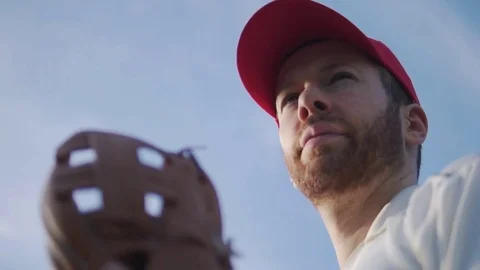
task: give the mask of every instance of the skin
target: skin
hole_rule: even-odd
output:
[[[362,242],[375,218],[383,207],[397,194],[406,187],[417,183],[417,172],[416,168],[417,148],[426,138],[428,127],[426,115],[422,108],[417,104],[393,106],[382,84],[378,67],[360,51],[349,45],[334,41],[325,41],[306,46],[298,50],[286,59],[278,75],[276,107],[279,126],[279,136],[286,164],[293,183],[312,203],[321,215],[332,241],[341,268],[355,248]],[[301,143],[303,134],[309,130],[328,131],[327,135],[319,136],[305,145]]]

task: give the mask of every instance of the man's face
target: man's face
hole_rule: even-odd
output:
[[[350,191],[367,184],[375,175],[402,165],[404,144],[398,108],[392,106],[381,82],[379,69],[358,50],[348,45],[332,41],[326,41],[302,48],[289,57],[283,66],[278,78],[276,106],[279,124],[279,135],[287,167],[294,184],[311,200],[321,200]]]

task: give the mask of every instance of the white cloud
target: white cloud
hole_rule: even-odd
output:
[[[477,76],[480,72],[480,52],[479,48],[480,42],[480,36],[475,32],[468,28],[464,22],[462,22],[458,16],[451,12],[445,2],[436,1],[437,4],[434,12],[427,12],[428,7],[424,7],[424,10],[434,34],[440,42],[432,42],[431,47],[443,52],[436,55],[436,57],[441,57],[447,61],[443,65],[448,71],[454,73],[460,80],[464,80],[470,85],[466,85],[476,90],[474,94],[479,98],[480,90],[480,77]]]
[[[440,80],[454,80],[456,84],[466,90],[459,89],[459,94],[469,103],[473,95],[480,98],[480,77],[476,76],[480,73],[480,36],[476,32],[469,28],[459,15],[450,8],[446,2],[433,0],[429,1],[382,1],[368,0],[361,2],[364,8],[348,5],[343,1],[336,2],[333,6],[355,22],[359,24],[361,29],[386,43],[396,52],[415,82],[425,78]],[[363,16],[367,8],[369,16]]]
[[[238,146],[238,151],[248,157],[253,154],[246,149],[258,150],[255,145],[263,145],[260,152],[249,160],[242,160],[243,155],[220,161],[211,157],[211,164],[205,169],[221,177],[215,178],[219,184],[232,189],[244,185],[246,191],[256,184],[252,176],[263,170],[275,169],[280,157],[277,130],[274,122],[259,109],[252,113],[254,104],[242,102],[236,105],[228,102],[217,105],[211,98],[221,91],[231,91],[232,82],[218,85],[220,71],[226,66],[235,73],[234,47],[229,47],[231,58],[219,60],[216,43],[229,38],[227,43],[236,45],[236,33],[229,32],[224,35],[221,31],[235,29],[268,0],[236,1],[234,5],[211,0],[205,3],[189,1],[201,10],[196,19],[185,23],[194,24],[203,16],[216,15],[205,19],[209,23],[191,28],[205,30],[195,33],[162,33],[172,35],[158,37],[165,46],[146,53],[130,39],[129,31],[117,36],[92,32],[82,28],[82,24],[70,25],[48,25],[40,28],[39,32],[16,34],[10,32],[0,41],[0,94],[0,121],[4,128],[0,134],[0,142],[6,142],[0,153],[1,175],[0,199],[6,207],[0,208],[0,239],[10,241],[32,254],[43,256],[43,231],[39,215],[39,203],[41,191],[51,166],[55,147],[78,127],[106,128],[116,125],[99,118],[109,113],[99,111],[100,105],[93,109],[77,105],[73,111],[62,112],[59,106],[50,108],[48,98],[57,102],[58,94],[76,100],[65,93],[70,85],[78,87],[71,93],[80,97],[91,95],[106,103],[117,89],[112,87],[101,93],[99,83],[108,84],[111,80],[122,79],[120,69],[126,63],[134,62],[130,67],[153,78],[150,83],[160,82],[167,88],[192,93],[188,99],[173,95],[162,101],[154,101],[147,113],[137,115],[142,120],[146,115],[161,114],[153,117],[155,128],[142,130],[159,130],[141,135],[165,146],[163,134],[172,133],[166,143],[191,140],[203,144],[211,136],[223,116],[227,117],[233,124],[223,130],[225,138],[210,153],[229,154],[226,144],[232,142],[226,136],[248,137],[249,146]],[[374,32],[404,57],[409,69],[416,69],[413,76],[432,78],[432,64],[442,78],[456,79],[474,92],[464,91],[463,95],[469,100],[469,94],[479,93],[480,81],[476,75],[480,73],[479,37],[464,25],[461,20],[442,2],[394,1],[369,0],[358,2],[332,0],[333,6],[366,27],[369,32]],[[273,251],[259,250],[268,246],[269,239],[244,239],[239,249],[246,255],[238,260],[239,269],[291,269],[281,260],[277,260]],[[194,67],[212,72],[206,85],[224,89],[214,92],[196,93],[198,81],[192,75]],[[150,16],[153,1],[129,1],[129,12],[137,17]],[[255,208],[249,200],[229,202],[228,193],[221,193],[225,205],[234,205],[227,216],[236,216],[235,207]],[[137,130],[147,124],[135,118],[122,128]],[[29,48],[30,34],[36,39],[45,38],[40,49]],[[188,130],[180,134],[170,130],[162,130],[165,122]],[[137,58],[153,57],[158,65],[146,67]],[[148,89],[141,92],[137,92],[148,97],[137,101],[147,101],[158,89]],[[42,83],[42,89],[52,88],[49,93],[37,92],[33,81]],[[8,259],[16,266],[22,265],[23,256]],[[238,127],[234,122],[246,115],[251,121],[242,120],[245,125]],[[110,105],[119,113],[123,105],[128,106],[129,96],[126,103]],[[48,45],[56,44],[61,52],[49,51]],[[168,112],[167,104],[185,109]],[[222,19],[231,18],[233,22],[216,22],[219,13]],[[195,44],[180,43],[192,37],[197,38]],[[242,178],[242,183],[234,185],[230,181],[236,177]],[[91,87],[78,94],[80,84]],[[284,180],[260,179],[267,181],[288,181],[286,174]],[[268,160],[267,164],[256,164],[260,160]],[[4,254],[16,255],[3,248]],[[232,91],[243,91],[241,85]],[[215,109],[227,112],[220,115]],[[194,121],[200,118],[211,122]],[[231,98],[230,94],[225,94],[224,99]],[[234,93],[235,99],[241,95]],[[22,24],[22,30],[28,29]],[[160,17],[158,23],[163,23]],[[19,36],[23,39],[15,40]]]
[[[0,238],[4,238],[8,239],[13,240],[12,238],[16,237],[12,231],[11,227],[7,221],[5,220],[0,220]]]
[[[45,248],[43,225],[40,218],[40,202],[43,188],[46,183],[50,169],[53,163],[55,148],[74,131],[81,127],[102,127],[101,123],[84,113],[78,114],[73,113],[67,116],[60,117],[43,108],[33,99],[25,99],[18,97],[4,95],[0,108],[0,122],[6,127],[0,134],[0,141],[5,142],[0,153],[0,163],[2,164],[0,196],[5,207],[0,208],[0,237],[7,241],[14,243],[16,247],[27,247],[25,253],[42,254]],[[20,266],[22,259],[13,257],[8,260],[18,260],[14,263]],[[9,254],[7,247],[2,247],[2,254]],[[42,256],[44,264],[46,258]]]

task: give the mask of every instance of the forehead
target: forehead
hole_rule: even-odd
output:
[[[313,66],[333,67],[339,65],[345,66],[346,65],[361,67],[371,67],[373,64],[370,58],[364,53],[355,47],[345,43],[336,41],[321,41],[310,44],[301,47],[288,56],[281,68],[277,78],[277,85],[298,75],[303,73]]]

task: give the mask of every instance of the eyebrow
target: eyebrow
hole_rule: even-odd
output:
[[[349,63],[345,61],[334,61],[336,62],[331,62],[327,64],[317,68],[317,71],[323,73],[329,72],[336,69],[340,67],[350,67]],[[291,77],[293,76],[289,76],[289,78],[288,78],[282,82],[282,86],[280,89],[276,89],[277,92],[290,88],[291,86],[295,84],[293,79]]]
[[[341,61],[343,62],[335,62],[325,65],[320,68],[319,67],[319,71],[323,72],[330,71],[336,69],[340,67],[343,67],[348,66],[348,63]]]

